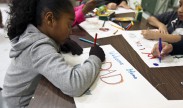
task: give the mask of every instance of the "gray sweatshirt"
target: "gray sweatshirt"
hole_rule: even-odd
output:
[[[67,64],[64,59],[62,54],[57,52],[59,52],[59,46],[50,38],[44,34],[39,31],[36,27],[30,24],[25,31],[19,38],[15,38],[11,41],[12,47],[10,53],[10,57],[12,60],[6,74],[3,89],[3,96],[7,102],[10,108],[20,108],[27,106],[31,99],[38,83],[41,75],[48,79],[52,84],[58,88],[65,94],[73,97],[82,95],[91,85],[97,76],[99,72],[101,65],[101,60],[97,56],[93,55],[89,56],[89,57],[82,65],[78,65],[73,67]]]

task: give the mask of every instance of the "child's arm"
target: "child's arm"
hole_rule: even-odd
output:
[[[166,25],[159,21],[156,17],[152,16],[147,19],[148,23],[152,25],[153,26],[157,27],[158,28],[160,33],[162,33],[167,34],[168,32]]]
[[[162,38],[162,42],[163,41],[171,43],[174,43],[180,41],[182,36],[179,35],[165,34],[159,32],[147,30],[143,30],[141,34],[143,35],[145,39],[155,40],[159,40],[157,39]]]
[[[128,9],[132,8],[129,6],[128,5],[127,1],[126,0],[122,0],[122,1],[118,6]]]
[[[33,67],[36,71],[37,72],[45,77],[55,86],[60,89],[63,93],[68,95],[71,96],[80,96],[89,88],[96,78],[100,70],[101,65],[102,65],[101,61],[104,59],[99,57],[101,56],[97,56],[97,54],[102,55],[105,59],[105,54],[99,54],[102,51],[99,51],[100,49],[93,51],[96,53],[90,53],[90,54],[89,58],[85,60],[85,62],[81,65],[77,65],[73,67],[72,66],[67,64],[62,54],[58,53],[58,50],[54,47],[58,46],[52,40],[44,39],[43,39],[33,44],[30,53],[31,61],[33,65]]]
[[[91,11],[96,7],[96,1],[94,0],[89,0],[84,6],[84,4],[80,6],[75,8],[75,20],[72,26],[72,27],[79,24],[84,21],[85,21],[85,14],[86,14]]]
[[[85,21],[85,16],[82,9],[83,9],[84,5],[84,4],[80,6],[75,8],[75,20],[72,26],[73,27],[76,25],[80,24],[81,22]]]

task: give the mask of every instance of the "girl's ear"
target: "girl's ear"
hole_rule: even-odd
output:
[[[46,24],[49,26],[53,26],[54,21],[54,17],[52,12],[47,12],[44,17],[45,19]]]

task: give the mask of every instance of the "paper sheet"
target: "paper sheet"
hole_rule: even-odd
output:
[[[96,33],[98,34],[98,37],[96,38],[103,38],[112,36],[119,35],[122,28],[118,25],[110,21],[106,21],[105,24],[105,25],[106,26],[102,27],[104,22],[103,20],[99,20],[98,17],[98,16],[91,18],[87,18],[85,21],[80,24],[80,26],[94,38]],[[101,31],[100,28],[107,28],[110,30],[106,31]],[[117,31],[119,32],[116,32]]]
[[[144,38],[143,37],[141,34],[141,30],[138,30],[134,31],[121,31],[121,32],[123,36],[126,40],[131,46],[138,54],[145,63],[151,68],[167,67],[178,66],[183,66],[183,61],[182,63],[183,57],[183,55],[179,55],[171,56],[170,55],[162,58],[161,63],[160,63],[158,58],[153,58],[152,53],[151,55],[151,51],[154,45],[155,44],[159,41],[155,40],[148,40]]]
[[[101,47],[105,50],[106,58],[106,60],[102,66],[101,69],[100,73],[97,79],[96,80],[86,93],[80,97],[76,97],[74,98],[77,108],[173,108],[171,107],[170,107],[173,103],[172,104],[150,84],[133,66],[126,61],[124,57],[119,54],[111,45],[106,45]],[[76,64],[82,63],[84,60],[88,58],[89,48],[85,48],[84,51],[83,55],[79,56],[77,56],[65,55],[65,58],[68,63],[73,65]],[[183,105],[183,104],[182,100],[179,104],[174,102],[175,105]],[[176,107],[179,108],[181,107]]]
[[[115,13],[115,14],[119,14],[128,13],[135,13],[135,11],[131,9],[127,9],[120,7],[118,7],[115,11],[114,9]]]

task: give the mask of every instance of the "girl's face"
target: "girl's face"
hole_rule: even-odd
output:
[[[51,36],[58,44],[62,44],[65,40],[67,38],[68,38],[72,31],[72,26],[75,16],[74,14],[66,13],[64,14],[62,14],[62,15],[59,19],[55,20],[54,24],[53,22],[53,26],[50,36],[51,34]]]
[[[68,38],[71,32],[72,28],[71,29],[75,16],[74,11],[71,13],[62,13],[62,14],[57,20],[54,16],[52,12],[46,12],[43,16],[42,25],[39,27],[38,28],[41,32],[45,34],[49,37],[53,39],[56,43],[60,45],[61,44],[65,41],[66,38]]]
[[[183,20],[183,0],[180,0],[179,2],[178,15],[179,18],[182,22]]]

